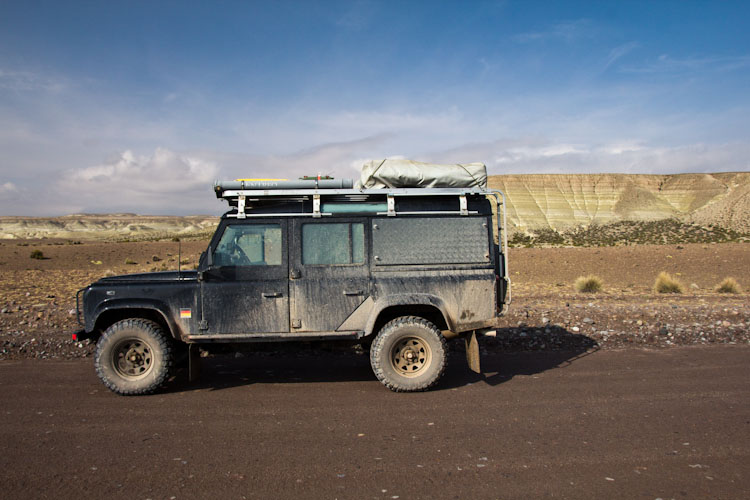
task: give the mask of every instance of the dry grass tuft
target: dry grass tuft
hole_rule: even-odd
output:
[[[574,283],[574,287],[576,291],[586,293],[595,293],[601,291],[603,286],[603,281],[598,276],[592,275],[587,276],[582,276],[577,278]]]
[[[727,293],[736,294],[741,293],[741,287],[734,278],[728,277],[716,286],[715,291],[719,293]]]
[[[676,293],[678,294],[683,293],[684,289],[683,285],[676,279],[671,276],[665,272],[661,272],[657,277],[654,286],[654,291],[658,293]]]

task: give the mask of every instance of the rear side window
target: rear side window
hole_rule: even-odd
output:
[[[364,225],[360,223],[308,223],[302,225],[302,265],[333,265],[364,264]]]

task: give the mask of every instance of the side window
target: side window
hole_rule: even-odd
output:
[[[282,234],[280,224],[236,224],[226,228],[214,252],[214,262],[216,266],[272,266],[281,265],[282,253]]]
[[[364,264],[364,225],[360,223],[307,223],[302,225],[302,265],[333,265]]]

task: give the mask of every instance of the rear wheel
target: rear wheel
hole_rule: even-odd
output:
[[[435,325],[421,317],[406,316],[392,320],[381,329],[374,341],[370,350],[371,365],[376,376],[386,387],[397,392],[423,391],[435,385],[444,372],[446,364],[446,341]]]
[[[95,356],[95,365],[98,376],[107,387],[114,392],[123,395],[149,394],[157,390],[166,380],[170,374],[173,364],[173,353],[171,343],[160,326],[151,320],[133,318],[120,321],[110,326],[98,341]]]

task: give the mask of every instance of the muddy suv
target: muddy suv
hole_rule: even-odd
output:
[[[479,371],[478,334],[489,333],[508,303],[509,289],[504,231],[500,224],[502,212],[502,193],[475,188],[351,189],[351,184],[339,181],[260,182],[233,181],[216,183],[215,195],[229,202],[230,210],[224,214],[196,270],[137,274],[103,278],[78,292],[77,303],[82,330],[74,334],[74,339],[96,338],[95,369],[106,387],[119,394],[145,394],[155,391],[168,379],[181,352],[188,353],[190,378],[196,373],[200,345],[211,343],[241,343],[270,341],[357,340],[370,347],[370,361],[376,377],[393,391],[420,391],[432,387],[445,371],[448,339],[464,337],[470,366]]]

